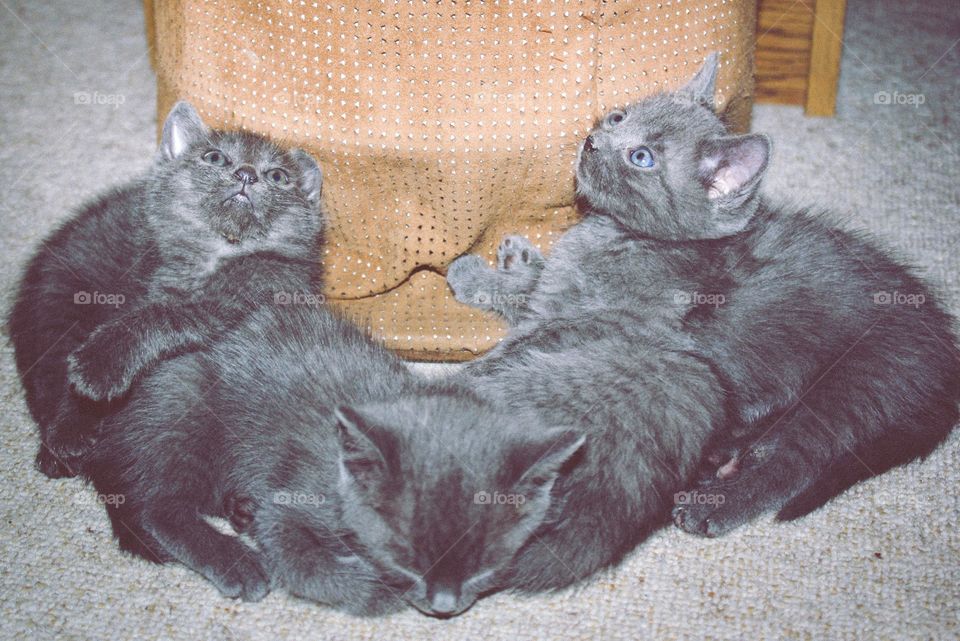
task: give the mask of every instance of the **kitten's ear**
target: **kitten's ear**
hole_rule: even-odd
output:
[[[289,153],[298,166],[299,171],[298,186],[312,205],[316,207],[319,203],[322,184],[322,171],[314,158],[308,153],[300,149],[292,149]]]
[[[746,227],[756,210],[756,206],[752,206],[768,164],[771,145],[769,138],[761,133],[739,136],[720,137],[703,142],[700,149],[699,173],[707,189],[707,194],[713,206],[713,225],[719,236],[735,234]]]
[[[527,496],[528,500],[538,493],[548,494],[564,466],[583,447],[586,437],[576,431],[555,430],[547,433],[545,437],[533,443],[524,443],[520,449],[521,463],[525,465],[525,469],[516,484],[514,489],[519,493]]]
[[[718,54],[715,52],[709,55],[701,68],[691,81],[684,86],[681,92],[690,96],[693,101],[704,105],[711,109],[714,107],[714,96],[718,64]]]
[[[353,483],[364,489],[371,489],[383,481],[387,470],[387,460],[395,445],[394,438],[369,420],[357,411],[349,407],[342,406],[333,410],[338,422],[338,436],[341,452],[341,481],[349,484]]]
[[[162,158],[167,161],[177,158],[193,145],[207,138],[209,131],[193,107],[187,101],[180,101],[171,110],[164,124],[161,140],[160,150]]]

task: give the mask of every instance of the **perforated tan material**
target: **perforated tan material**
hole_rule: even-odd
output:
[[[737,128],[745,128],[750,106],[755,2],[742,0],[650,2],[522,1],[495,3],[424,1],[356,2],[170,0],[149,7],[159,88],[158,111],[164,114],[178,98],[189,99],[211,126],[248,128],[309,150],[324,169],[324,200],[331,219],[324,259],[327,299],[409,358],[464,359],[490,348],[504,332],[498,319],[454,302],[443,277],[451,260],[468,251],[491,257],[500,238],[507,233],[525,234],[544,250],[577,218],[573,205],[573,165],[579,141],[600,114],[659,90],[676,87],[694,74],[708,52],[721,51],[717,102]]]

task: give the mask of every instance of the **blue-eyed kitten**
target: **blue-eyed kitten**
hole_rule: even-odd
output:
[[[479,292],[500,292],[494,300],[524,302],[499,311],[516,324],[502,345],[470,367],[480,390],[489,390],[512,408],[536,407],[548,425],[557,419],[575,429],[563,407],[580,408],[579,397],[612,398],[614,406],[628,396],[645,408],[630,415],[611,412],[603,421],[620,427],[609,432],[610,447],[641,429],[649,431],[651,442],[681,448],[703,429],[649,418],[649,411],[659,407],[668,417],[677,412],[668,404],[653,401],[646,389],[660,380],[664,390],[691,384],[674,371],[623,365],[648,353],[637,343],[620,342],[622,356],[593,342],[604,330],[603,314],[617,314],[622,325],[618,335],[670,326],[684,355],[708,368],[720,393],[697,399],[720,420],[704,458],[708,470],[694,491],[711,500],[679,502],[673,510],[675,524],[689,532],[715,537],[772,509],[783,519],[804,515],[859,480],[927,454],[946,438],[959,417],[960,361],[950,319],[927,286],[861,234],[846,232],[809,209],[779,206],[759,193],[771,146],[764,135],[730,136],[711,108],[717,59],[712,56],[685,91],[655,96],[605,116],[580,146],[576,190],[586,219],[561,238],[545,262],[531,245],[518,238],[500,252],[526,251],[496,273],[471,256],[453,263],[447,278],[460,301],[476,300]],[[519,564],[512,587],[560,586],[574,576],[542,554],[543,563]],[[621,525],[622,504],[599,501],[581,514],[571,513],[567,530],[592,520]],[[615,479],[632,472],[643,481],[652,448],[617,467],[598,467],[593,474]],[[644,481],[640,485],[663,499],[649,514],[631,513],[639,525],[671,506],[663,486]],[[584,362],[603,369],[620,384],[584,377]],[[546,385],[556,379],[569,381],[565,387]],[[680,476],[690,481],[688,467],[679,467]],[[551,548],[561,558],[567,547]]]

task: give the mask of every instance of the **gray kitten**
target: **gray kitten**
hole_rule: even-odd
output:
[[[516,324],[503,344],[469,368],[481,391],[502,399],[511,407],[536,407],[547,424],[583,425],[566,415],[581,397],[598,396],[610,431],[600,444],[588,428],[588,445],[619,451],[642,431],[663,448],[689,449],[689,462],[707,442],[703,427],[668,418],[679,410],[663,399],[690,396],[713,414],[717,430],[704,459],[707,471],[696,489],[679,493],[673,519],[685,531],[715,537],[771,509],[783,520],[805,514],[857,481],[929,453],[944,440],[958,419],[960,361],[949,318],[926,286],[862,235],[846,232],[804,209],[778,207],[758,194],[769,156],[769,140],[763,135],[730,136],[711,109],[717,59],[713,55],[684,92],[658,95],[607,115],[583,142],[578,159],[577,188],[585,220],[565,234],[546,261],[523,239],[504,241],[498,272],[487,269],[476,257],[464,257],[453,264],[447,278],[459,299],[499,311]],[[638,495],[652,492],[663,500],[647,514],[626,510],[616,493],[559,522],[570,542],[589,538],[590,525],[630,529],[629,517],[649,523],[669,506],[666,487],[647,480],[652,447],[628,457],[611,458],[586,475],[616,489],[624,475],[638,479]],[[712,394],[705,394],[680,373],[642,363],[639,371],[623,363],[645,358],[646,352],[626,337],[642,328],[659,332],[665,324],[674,330],[680,353],[710,371]],[[575,575],[533,550],[521,550],[513,585],[522,589],[560,586]],[[612,322],[606,313],[620,317],[621,354],[593,342]],[[580,548],[554,545],[548,549],[558,557],[577,556]],[[655,385],[688,387],[686,391],[649,393]],[[579,487],[558,481],[557,490],[578,494]],[[617,383],[589,373],[592,364]],[[633,408],[631,413],[606,409],[607,405]],[[680,477],[689,481],[690,467],[680,466]],[[638,305],[640,313],[618,312]]]
[[[140,372],[162,358],[202,346],[243,317],[254,304],[273,301],[273,295],[311,288],[321,224],[319,205],[321,174],[316,162],[305,151],[281,149],[264,138],[249,133],[208,130],[190,105],[182,101],[173,108],[165,123],[156,162],[142,177],[91,202],[45,240],[27,268],[8,324],[29,407],[40,428],[42,444],[36,460],[40,470],[52,477],[72,475],[103,417],[115,409]]]
[[[409,603],[431,615],[448,616],[461,612],[492,586],[516,551],[551,513],[550,489],[562,466],[582,445],[583,436],[503,413],[465,388],[448,383],[429,383],[411,374],[398,359],[354,327],[329,313],[323,306],[279,305],[259,307],[208,349],[164,360],[142,379],[123,408],[105,420],[100,437],[83,463],[82,472],[102,493],[126,498],[106,505],[122,548],[156,562],[179,561],[211,580],[224,595],[256,601],[274,587],[358,614],[383,614]],[[255,549],[213,529],[203,515],[223,516],[252,537]],[[522,503],[497,501],[505,495],[525,497]]]
[[[586,220],[570,229],[557,243],[547,260],[524,238],[506,237],[498,251],[498,270],[490,270],[479,256],[462,256],[451,265],[447,279],[458,300],[501,313],[512,324],[508,336],[488,354],[467,366],[463,375],[480,394],[507,409],[534,414],[545,424],[583,431],[587,439],[581,456],[557,478],[552,494],[562,508],[529,539],[500,579],[499,587],[528,592],[563,588],[617,563],[668,516],[675,494],[694,479],[709,438],[728,421],[727,395],[713,364],[703,357],[683,324],[691,306],[676,294],[695,290],[690,276],[697,259],[682,245],[663,244],[631,232],[610,216],[588,213]],[[603,126],[615,126],[623,114],[616,113]],[[600,178],[608,184],[616,179],[611,173]],[[699,91],[699,79],[687,91]]]
[[[225,594],[254,600],[276,584],[296,594],[367,615],[393,610],[406,602],[438,617],[459,613],[492,585],[515,551],[551,512],[550,487],[560,467],[583,443],[578,433],[542,429],[535,419],[503,414],[462,387],[426,384],[407,373],[398,360],[319,304],[301,305],[296,295],[314,290],[319,233],[320,170],[306,153],[282,150],[256,135],[207,130],[190,106],[180,103],[167,119],[156,164],[143,178],[90,204],[48,239],[28,267],[10,323],[18,367],[43,440],[37,464],[50,476],[83,473],[103,494],[124,496],[123,503],[107,505],[121,547],[155,561],[180,561],[207,577]],[[225,516],[252,535],[260,550],[253,550],[207,525],[201,514]],[[75,299],[76,294],[111,296],[117,306]],[[496,502],[504,495],[523,498],[523,504]]]

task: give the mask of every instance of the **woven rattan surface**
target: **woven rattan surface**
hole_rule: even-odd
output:
[[[453,259],[469,250],[491,258],[500,238],[507,233],[524,234],[545,250],[575,220],[573,168],[578,143],[599,114],[657,91],[678,86],[693,74],[710,51],[722,53],[716,100],[735,128],[745,128],[750,106],[755,3],[749,1],[697,0],[666,2],[354,2],[170,0],[147,7],[161,115],[178,99],[189,99],[210,125],[250,129],[309,150],[325,170],[324,199],[330,222],[324,256],[327,300],[409,358],[460,360],[489,349],[504,332],[498,319],[455,302],[445,286],[444,271]]]

